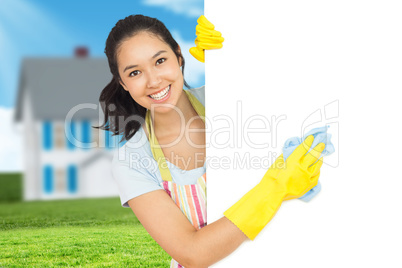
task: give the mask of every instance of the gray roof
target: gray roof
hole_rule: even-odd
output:
[[[33,115],[36,120],[63,120],[71,109],[79,104],[89,103],[97,105],[97,109],[82,109],[75,113],[73,119],[98,119],[99,115],[99,97],[102,90],[110,81],[112,77],[106,58],[27,58],[22,61],[15,117],[15,121],[20,121],[23,113],[23,100],[26,96],[30,97],[33,110]]]

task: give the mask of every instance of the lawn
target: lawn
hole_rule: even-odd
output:
[[[0,203],[0,267],[169,267],[170,257],[147,233],[130,209],[121,207],[119,198],[104,198],[102,199],[90,199],[51,201]]]

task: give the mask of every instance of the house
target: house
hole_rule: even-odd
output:
[[[73,198],[118,196],[117,187],[112,179],[111,168],[111,160],[114,148],[118,146],[117,137],[112,137],[108,132],[96,129],[91,126],[99,126],[103,120],[103,113],[98,101],[101,90],[111,81],[111,76],[106,58],[89,58],[87,48],[77,48],[74,58],[28,58],[24,59],[21,66],[20,81],[14,119],[18,127],[23,133],[24,153],[23,196],[24,200],[44,200]]]

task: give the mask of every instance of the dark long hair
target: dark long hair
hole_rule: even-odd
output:
[[[123,138],[119,141],[129,140],[139,129],[144,121],[146,113],[146,109],[133,100],[129,92],[123,89],[120,83],[121,79],[118,70],[116,53],[123,42],[140,32],[145,31],[155,35],[168,44],[175,54],[178,60],[181,59],[182,63],[182,73],[184,74],[185,61],[179,49],[178,43],[174,40],[170,32],[162,22],[154,18],[141,15],[131,15],[123,19],[118,21],[111,31],[106,41],[105,52],[107,57],[110,70],[113,76],[111,81],[102,91],[99,99],[104,115],[104,123],[100,126],[95,128],[111,131],[115,135],[123,134]],[[184,80],[184,85],[189,89],[189,85]]]

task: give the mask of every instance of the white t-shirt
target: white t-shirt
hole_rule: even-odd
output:
[[[142,127],[140,128],[133,137],[115,152],[112,163],[112,170],[113,176],[118,186],[122,207],[129,207],[127,202],[131,199],[143,194],[156,190],[163,189],[160,185],[162,178],[157,163],[154,159],[150,148],[150,144]],[[166,161],[174,183],[181,185],[193,184],[197,183],[198,178],[202,176],[206,171],[206,164],[202,167],[191,170],[183,170],[168,161]],[[205,107],[205,86],[189,90]]]

